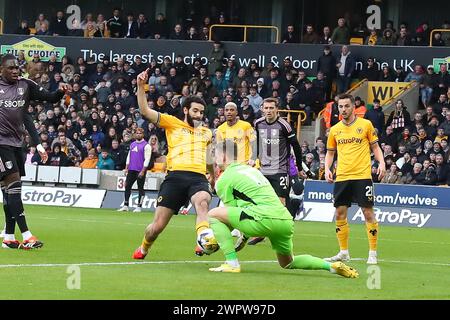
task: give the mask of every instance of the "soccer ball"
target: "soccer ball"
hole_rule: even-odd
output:
[[[208,228],[202,231],[197,237],[197,241],[198,245],[202,248],[205,254],[209,255],[215,252],[219,249],[219,245],[216,240],[212,229]]]

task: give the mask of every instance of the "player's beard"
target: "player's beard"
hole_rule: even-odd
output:
[[[185,116],[187,117],[187,121],[189,125],[195,128],[200,127],[203,123],[203,121],[199,120],[197,120],[193,118],[188,114]]]

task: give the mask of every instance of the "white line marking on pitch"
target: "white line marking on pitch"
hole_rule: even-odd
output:
[[[0,268],[11,268],[34,267],[65,267],[74,265],[75,266],[113,266],[132,265],[171,264],[200,264],[219,263],[223,263],[223,260],[217,261],[194,261],[148,261],[136,262],[132,261],[128,262],[97,262],[75,263],[51,264],[7,264],[1,265],[0,263]],[[382,262],[400,264],[404,263],[405,264],[427,265],[442,266],[450,266],[450,263],[428,262],[411,261],[399,260],[386,260],[380,259],[377,261]],[[239,261],[244,264],[267,263],[275,263],[278,261],[272,260],[258,260],[254,261]],[[351,261],[364,261],[367,259],[361,258],[352,258]]]
[[[214,261],[209,261],[147,261],[137,262],[133,261],[127,262],[98,262],[76,263],[52,264],[11,264],[1,265],[0,263],[0,268],[28,267],[56,267],[79,266],[108,266],[133,265],[156,264],[196,264],[219,263],[223,263],[223,260],[218,261]],[[272,260],[260,260],[258,261],[241,261],[241,263],[274,263],[278,261]]]
[[[63,221],[79,222],[96,223],[106,223],[117,224],[119,223],[127,225],[142,226],[146,226],[149,224],[143,224],[127,222],[124,223],[118,220],[117,221],[103,220],[77,219],[71,219],[63,218],[63,219],[52,217],[34,217],[34,219],[54,220]],[[385,241],[401,242],[412,243],[424,244],[441,245],[450,245],[450,243],[446,242],[436,242],[416,240],[391,239],[382,238],[378,240],[382,242]],[[304,237],[308,237],[333,238],[334,240],[335,236],[333,235],[314,234],[304,233],[300,233],[299,236]],[[171,225],[170,228],[178,228],[187,229],[192,227],[186,226],[177,226]],[[352,239],[362,240],[366,240],[368,238],[358,237],[353,237]]]

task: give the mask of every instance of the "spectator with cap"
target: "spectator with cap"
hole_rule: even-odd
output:
[[[377,129],[379,135],[380,134],[384,131],[383,130],[385,123],[385,118],[383,110],[379,99],[374,99],[373,102],[373,108],[365,113],[364,118],[370,121],[371,121],[372,125]]]
[[[264,99],[268,97],[269,95],[269,93],[266,86],[264,84],[264,78],[260,77],[262,78],[258,78],[257,82],[256,80],[257,89],[257,93]]]

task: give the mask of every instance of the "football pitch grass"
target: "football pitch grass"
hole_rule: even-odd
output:
[[[352,260],[349,264],[357,269],[361,276],[357,279],[347,279],[322,271],[284,270],[278,266],[268,240],[254,246],[246,246],[239,254],[242,270],[241,274],[224,274],[208,272],[208,268],[218,266],[224,259],[220,251],[210,256],[197,257],[193,254],[196,237],[194,233],[195,216],[175,216],[155,243],[151,251],[144,261],[134,261],[131,256],[135,248],[140,244],[144,229],[154,216],[149,213],[119,213],[111,210],[26,206],[26,213],[31,230],[46,244],[42,249],[29,251],[5,249],[0,251],[0,284],[5,290],[0,290],[0,299],[90,299],[241,300],[354,299],[450,299],[450,234],[447,230],[381,226],[379,245],[379,270],[369,269],[365,262],[367,255],[367,241],[364,225],[351,225],[350,245]],[[321,257],[334,255],[338,250],[332,223],[295,222],[294,249],[295,254],[309,254]],[[80,289],[68,289],[78,285]],[[369,290],[369,286],[381,288]],[[15,238],[22,239],[17,232]]]

